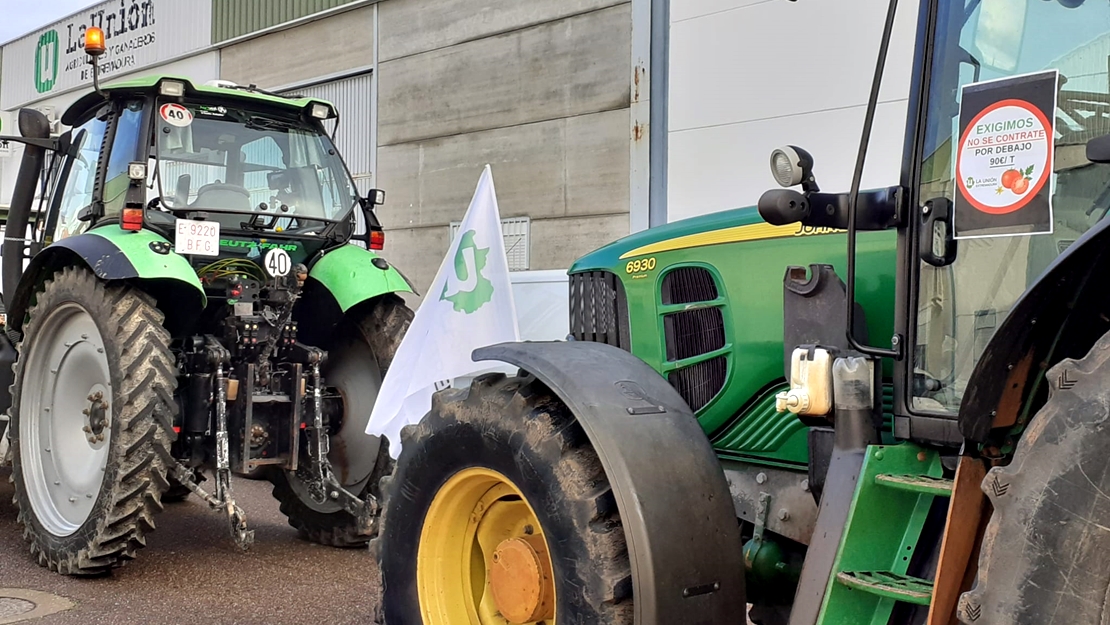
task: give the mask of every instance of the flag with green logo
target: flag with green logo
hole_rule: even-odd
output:
[[[498,343],[520,340],[499,213],[491,170],[487,164],[455,237],[387,372],[366,429],[367,434],[387,437],[393,458],[400,454],[400,431],[404,426],[419,422],[430,409],[432,394],[456,379],[480,370],[486,366],[472,361],[471,354],[475,349]]]

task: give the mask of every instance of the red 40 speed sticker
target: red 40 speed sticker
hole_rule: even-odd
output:
[[[168,124],[178,127],[187,127],[193,122],[193,114],[189,109],[182,105],[175,103],[167,103],[161,105],[159,109],[160,117]]]
[[[1051,179],[1053,170],[1054,127],[1057,74],[1054,70],[963,86],[961,102],[959,142],[956,147],[955,187],[955,234],[957,238],[1051,233]]]

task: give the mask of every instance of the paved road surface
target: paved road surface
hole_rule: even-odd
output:
[[[257,537],[252,550],[242,553],[231,542],[225,520],[196,498],[168,506],[156,519],[157,528],[135,560],[103,579],[75,579],[56,575],[33,563],[17,524],[9,469],[0,469],[0,588],[20,588],[54,593],[75,603],[73,608],[29,623],[48,625],[80,624],[153,625],[185,623],[226,624],[296,624],[325,625],[369,622],[376,604],[377,571],[366,549],[344,550],[324,547],[299,540],[278,510],[268,483],[240,479],[235,482],[236,494]],[[0,602],[0,622],[4,622],[3,606]]]
[[[376,606],[379,574],[367,551],[328,548],[299,540],[271,497],[269,483],[238,479],[234,484],[236,495],[257,537],[251,551],[241,552],[231,543],[225,520],[196,498],[170,505],[156,518],[157,528],[135,560],[102,579],[74,579],[53,574],[32,561],[17,524],[9,469],[0,469],[0,587],[32,590],[54,594],[74,603],[73,608],[25,623],[29,625],[136,625],[203,624],[333,625],[370,623]],[[0,623],[6,623],[5,605],[0,597]]]

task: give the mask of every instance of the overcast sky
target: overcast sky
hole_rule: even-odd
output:
[[[97,4],[100,0],[0,0],[0,13],[3,17],[0,21],[0,44],[10,41],[56,21],[84,8]]]

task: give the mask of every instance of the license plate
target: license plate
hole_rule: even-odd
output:
[[[194,255],[217,256],[219,252],[219,245],[220,223],[213,221],[202,221],[182,219],[177,219],[175,233],[175,253],[186,255]]]

